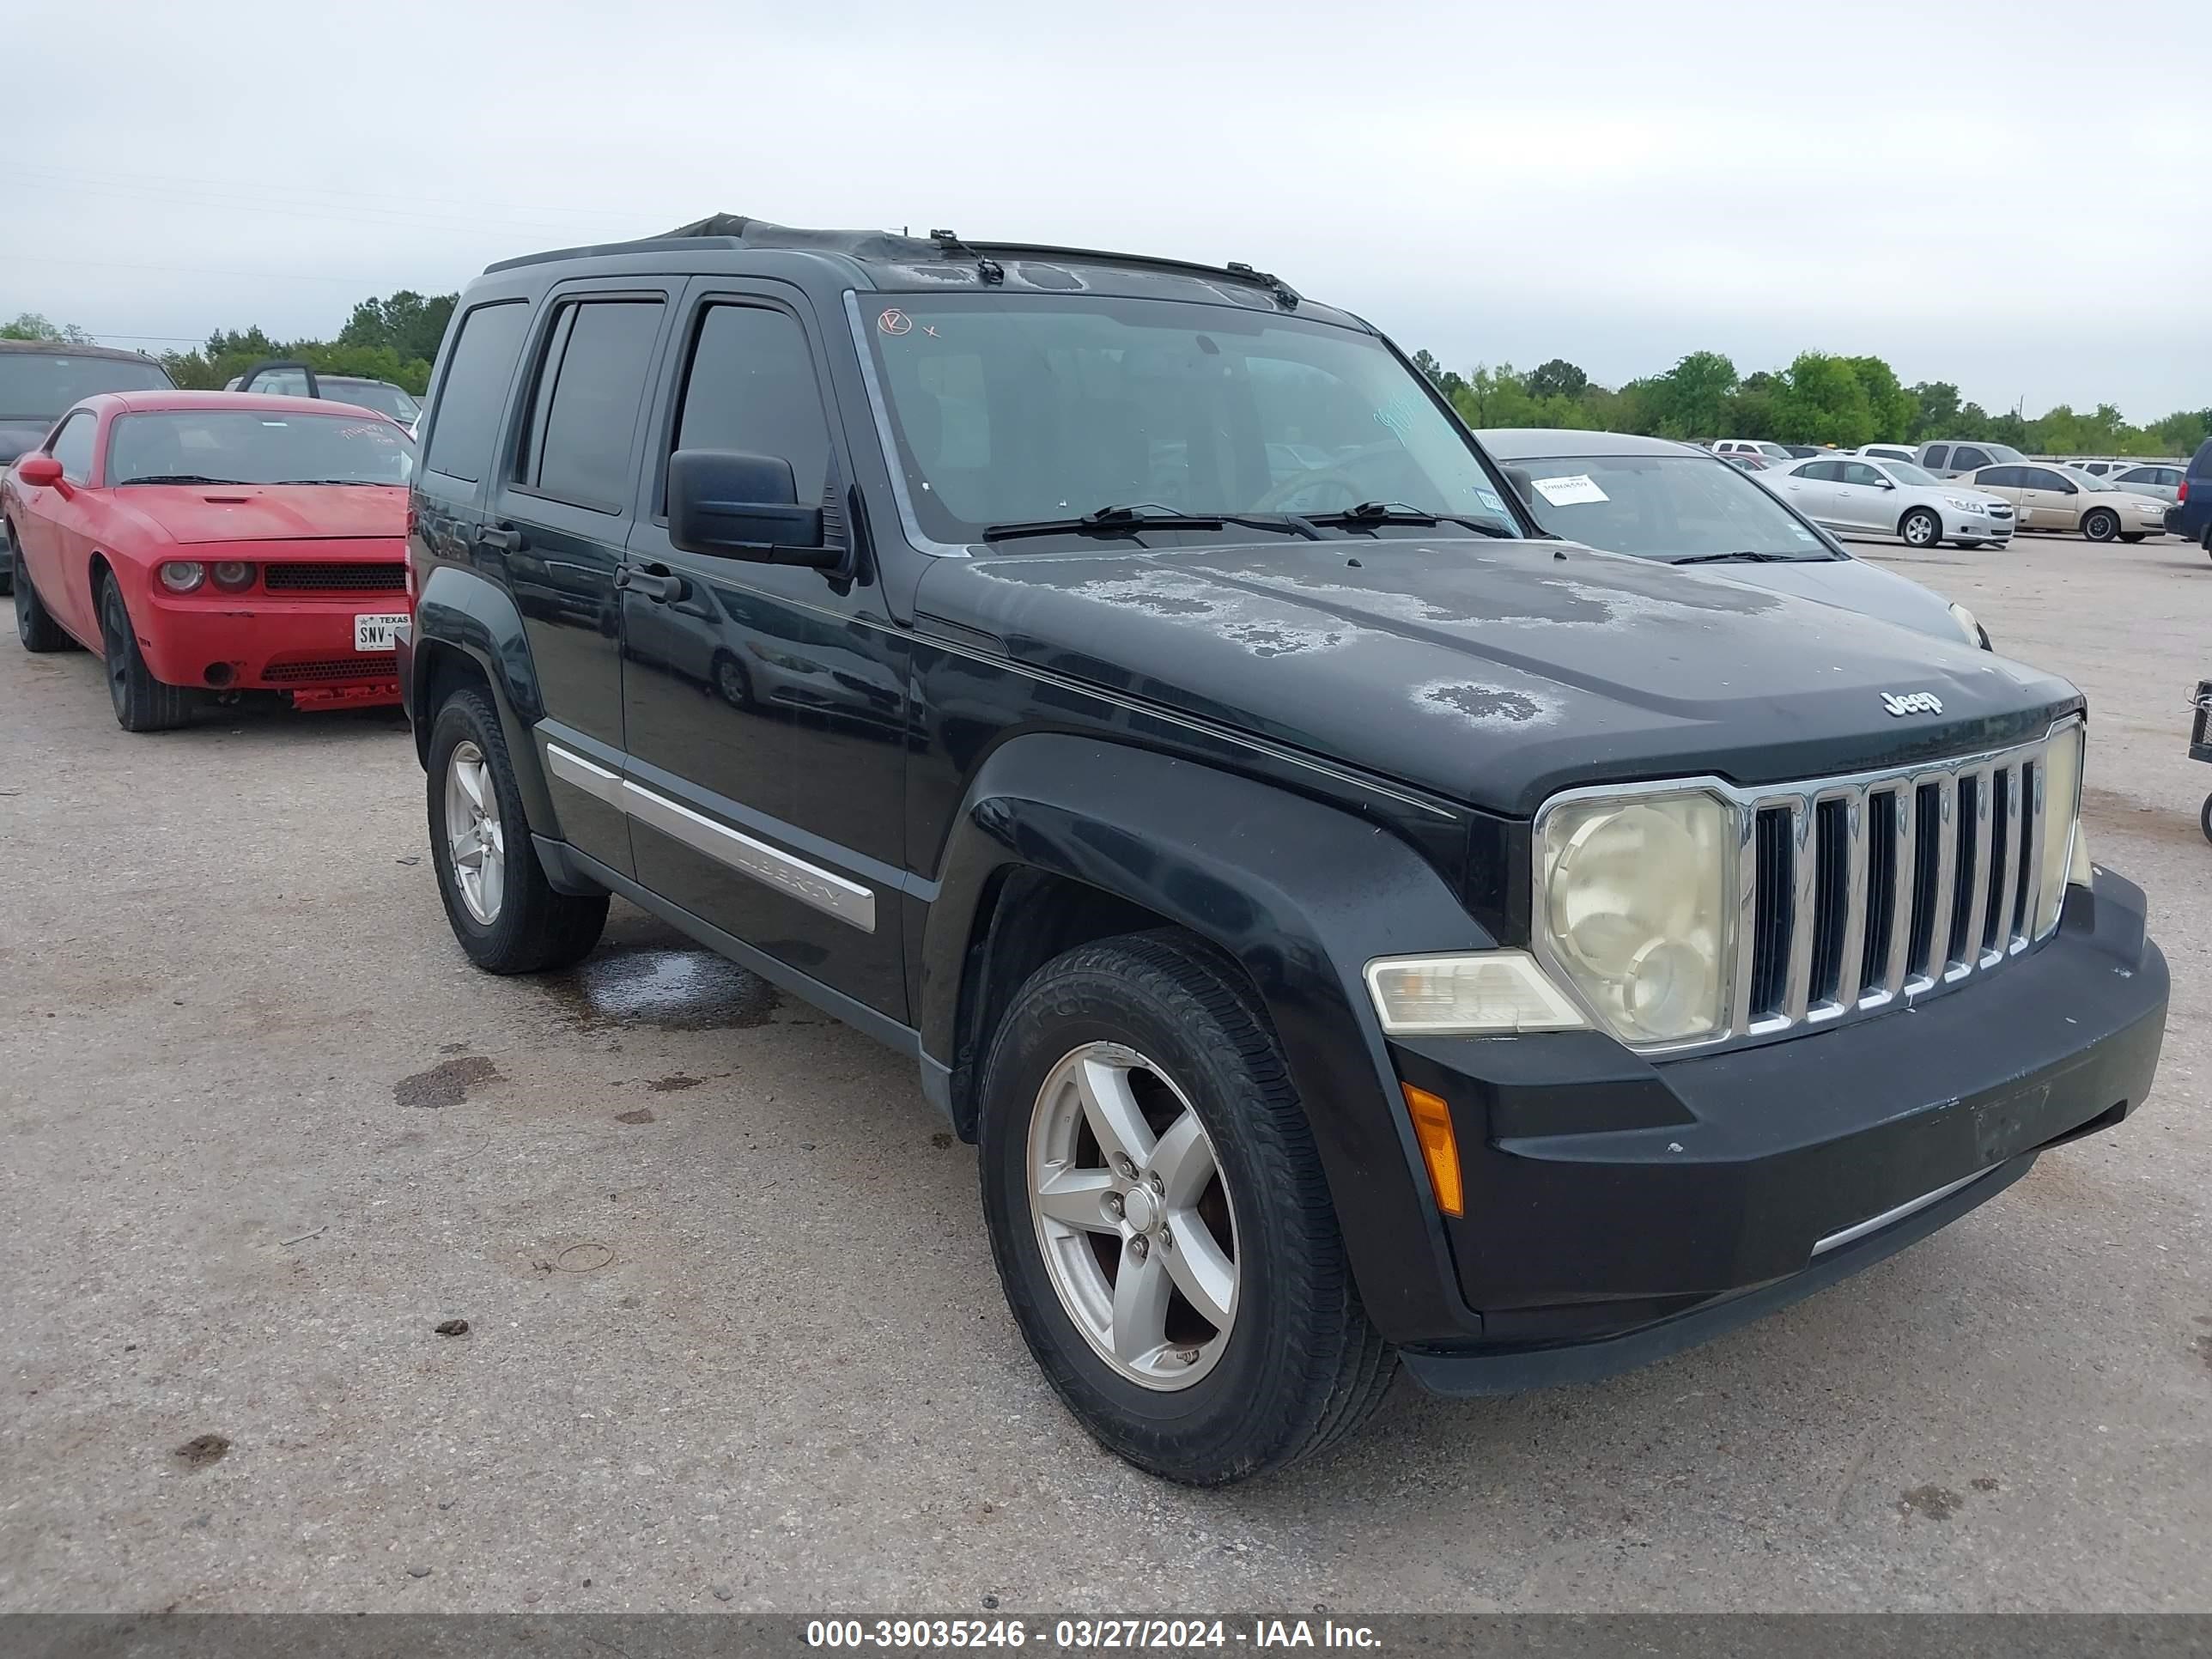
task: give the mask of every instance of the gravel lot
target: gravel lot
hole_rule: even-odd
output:
[[[420,771],[395,716],[249,716],[152,738],[118,731],[93,659],[0,650],[1,982],[0,1608],[20,1609],[773,1609],[981,1613],[989,1595],[1007,1609],[2212,1608],[2212,1129],[2204,1112],[2212,856],[2196,821],[2212,771],[2186,761],[2185,692],[2212,667],[2212,560],[2176,540],[2127,547],[2029,538],[2003,554],[1861,549],[1972,607],[2003,649],[2072,675],[2093,701],[2087,810],[2094,854],[2148,887],[2176,988],[2159,1088],[2124,1128],[2048,1158],[2028,1180],[1948,1231],[1778,1317],[1612,1383],[1492,1401],[1439,1402],[1404,1384],[1367,1435],[1334,1458],[1223,1494],[1164,1486],[1094,1449],[1048,1395],[1001,1304],[977,1209],[975,1168],[897,1060],[625,908],[581,972],[531,982],[477,975],[452,945],[425,857]]]

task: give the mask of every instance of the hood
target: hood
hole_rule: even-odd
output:
[[[1821,601],[1953,642],[1963,642],[1963,635],[1951,614],[1949,602],[1934,591],[1885,568],[1852,558],[1713,568],[1711,574],[1757,588]]]
[[[39,445],[52,425],[50,420],[0,420],[0,467],[9,465],[25,453]]]
[[[126,485],[115,491],[116,499],[180,544],[276,540],[398,538],[404,536],[407,489],[399,485]]]
[[[1626,556],[1545,543],[1407,539],[1218,546],[1144,552],[1020,553],[933,560],[918,592],[918,629],[963,645],[987,635],[1010,658],[1503,813],[1527,817],[1554,790],[1584,784],[1710,774],[1754,786],[1917,762],[2028,739],[2081,700],[2067,682],[1991,653],[1802,597]],[[1882,695],[1920,692],[1940,698],[1941,714],[1890,715]]]

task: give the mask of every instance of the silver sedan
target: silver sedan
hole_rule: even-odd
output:
[[[1897,536],[1913,548],[1932,547],[1946,540],[1966,548],[2008,543],[2017,522],[2013,505],[1992,493],[1937,477],[1911,462],[1846,456],[1805,460],[1753,475],[1756,481],[1824,526],[1837,531]]]

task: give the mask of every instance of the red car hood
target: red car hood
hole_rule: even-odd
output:
[[[407,489],[403,486],[336,485],[131,485],[118,492],[124,502],[180,544],[276,540],[404,538]]]

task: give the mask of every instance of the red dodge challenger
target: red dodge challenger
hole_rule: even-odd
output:
[[[25,648],[46,653],[79,644],[103,654],[118,722],[134,732],[180,726],[206,694],[286,693],[295,706],[396,702],[395,631],[409,621],[404,520],[414,446],[406,430],[386,416],[323,401],[249,394],[148,392],[100,395],[80,401],[0,482],[0,507],[12,532],[16,623]]]

